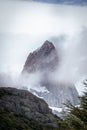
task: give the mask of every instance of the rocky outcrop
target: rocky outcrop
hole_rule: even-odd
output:
[[[42,99],[40,99],[29,92],[30,91],[24,90],[19,90],[15,88],[0,88],[0,109],[8,111],[13,114],[19,114],[23,116],[27,117],[31,119],[37,120],[39,122],[43,124],[45,123],[47,125],[51,125],[55,127],[57,127],[57,125],[58,125],[56,120],[54,116],[51,111],[51,109],[49,109],[47,103]]]

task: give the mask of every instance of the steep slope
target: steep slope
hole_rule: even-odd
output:
[[[38,98],[29,92],[25,90],[20,90],[13,88],[0,88],[0,124],[0,130],[19,130],[49,130],[47,129],[54,130],[63,129],[63,127],[61,126],[59,126],[59,121],[61,121],[61,120],[53,115],[51,111],[48,107],[47,103],[43,100]]]
[[[54,70],[55,72],[57,67],[58,69],[59,61],[60,56],[59,58],[57,51],[55,47],[52,42],[46,41],[45,41],[43,45],[37,50],[32,53],[30,53],[25,63],[22,73],[24,76],[25,80],[28,79],[28,75],[32,74],[30,73],[36,74],[36,72],[39,72],[40,76],[40,80],[37,86],[36,85],[37,89],[33,88],[33,86],[31,86],[30,91],[35,94],[39,96],[44,98],[44,100],[50,105],[48,106],[57,107],[62,107],[64,102],[65,104],[67,100],[70,100],[73,105],[75,105],[79,104],[78,95],[77,91],[74,85],[69,83],[60,83],[55,81],[51,76],[51,74],[54,78],[55,76]],[[38,91],[39,86],[45,91]],[[27,76],[25,76],[26,72],[27,74]]]

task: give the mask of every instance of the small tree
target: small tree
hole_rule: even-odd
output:
[[[82,96],[79,97],[80,101],[80,105],[78,106],[73,106],[69,101],[68,104],[66,106],[68,111],[65,117],[65,122],[67,122],[68,126],[73,130],[87,130],[87,90],[86,88],[86,92],[84,92]],[[84,83],[87,88],[87,79]]]

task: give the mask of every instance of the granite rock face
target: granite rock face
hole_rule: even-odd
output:
[[[40,49],[38,49],[32,53],[28,54],[30,55],[28,56],[23,69],[23,73],[28,72],[28,73],[32,73],[36,71],[45,71],[43,70],[48,71],[50,71],[51,69],[51,71],[55,69],[56,65],[58,62],[58,57],[57,52],[54,45],[50,42],[47,40],[47,42],[46,40]]]
[[[37,50],[32,53],[30,53],[25,63],[22,73],[22,75],[26,73],[29,74],[33,73],[34,75],[34,72],[39,72],[41,74],[40,81],[39,85],[43,88],[43,87],[47,90],[45,91],[38,91],[38,85],[36,90],[32,86],[31,87],[30,91],[35,94],[41,97],[47,102],[49,106],[56,107],[62,107],[64,102],[65,103],[68,101],[66,100],[70,100],[73,105],[75,105],[79,104],[78,94],[76,89],[74,85],[71,83],[63,83],[55,82],[54,79],[52,79],[50,75],[54,76],[55,78],[54,71],[56,71],[56,67],[58,70],[59,61],[60,57],[58,55],[56,48],[53,44],[54,43],[48,42],[50,41],[45,41],[43,45]]]

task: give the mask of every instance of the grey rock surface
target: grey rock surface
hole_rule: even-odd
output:
[[[47,40],[46,40],[42,46],[41,47],[41,48],[29,54],[29,56],[28,56],[26,61],[22,72],[24,73],[29,72],[27,73],[32,73],[36,71],[44,71],[45,69],[45,72],[48,71],[52,70],[51,71],[55,69],[56,65],[58,62],[58,57],[57,52],[54,45],[52,44],[54,43],[52,43]]]
[[[48,108],[48,104],[42,99],[40,99],[37,97],[33,95],[33,94],[26,90],[21,90],[14,88],[0,88],[0,108],[1,108],[10,112],[14,114],[18,114],[17,113],[22,115],[23,116],[30,118],[34,118],[32,119],[39,121],[41,123],[46,123],[48,126],[48,124],[50,125],[57,126],[57,123],[55,118],[53,114],[52,113],[51,109]]]

